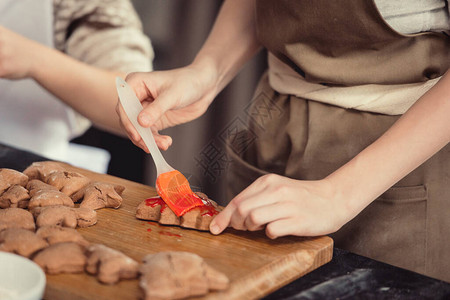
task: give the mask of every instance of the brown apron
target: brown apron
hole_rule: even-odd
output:
[[[383,20],[373,1],[361,0],[332,1],[322,0],[257,0],[256,14],[258,38],[266,48],[310,81],[333,85],[349,85],[373,83],[390,84],[419,82],[440,76],[449,68],[450,60],[449,52],[450,42],[448,36],[438,33],[407,35],[397,33]],[[385,132],[399,117],[346,109],[275,92],[268,84],[267,75],[264,75],[254,95],[247,131],[248,145],[243,151],[235,152],[239,147],[231,143],[228,148],[231,162],[228,196],[229,200],[263,174],[275,173],[302,180],[315,180],[324,178],[351,159]],[[375,259],[450,282],[450,146],[448,145],[373,202],[356,217],[332,236],[336,246]]]

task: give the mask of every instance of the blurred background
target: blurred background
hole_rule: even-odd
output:
[[[163,133],[172,136],[173,143],[170,149],[163,153],[167,161],[186,176],[194,190],[201,191],[209,195],[209,197],[224,205],[231,199],[226,199],[224,190],[227,170],[229,162],[226,156],[224,138],[234,131],[237,125],[242,127],[246,119],[245,110],[251,101],[254,89],[266,66],[265,53],[260,52],[254,59],[247,63],[238,75],[219,95],[204,115],[193,122],[163,131]],[[154,70],[165,70],[185,66],[191,62],[207,37],[223,1],[213,0],[131,0],[142,21],[144,32],[150,37],[155,54],[155,58],[153,62]],[[129,140],[108,134],[92,127],[85,135],[73,141],[79,143],[93,145],[107,150],[112,154],[108,173],[120,177],[153,186],[155,182],[155,167],[150,156],[132,144]]]

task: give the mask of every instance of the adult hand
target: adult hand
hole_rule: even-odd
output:
[[[138,117],[138,121],[142,127],[150,127],[153,133],[156,142],[159,148],[165,150],[171,145],[172,141],[169,136],[160,135],[157,131],[184,123],[188,122],[201,116],[206,110],[216,95],[215,85],[216,81],[214,72],[209,72],[204,69],[191,65],[183,68],[166,71],[158,71],[147,73],[133,73],[127,76],[126,80],[133,89],[144,108]],[[149,152],[142,139],[129,120],[119,101],[116,108],[122,126],[133,143],[148,153]]]
[[[269,174],[259,178],[231,201],[222,212],[217,215],[211,223],[210,229],[213,234],[219,234],[228,226],[241,230],[257,231],[265,228],[267,236],[273,239],[284,235],[309,236],[315,236],[328,234],[336,231],[346,223],[352,217],[343,200],[335,195],[333,187],[326,179],[318,181],[301,181],[273,174]]]
[[[32,74],[35,62],[40,58],[36,57],[39,55],[39,47],[45,47],[38,43],[22,36],[10,30],[0,26],[0,78],[15,79],[20,79],[32,76]]]

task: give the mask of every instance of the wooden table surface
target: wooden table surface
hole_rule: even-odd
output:
[[[227,275],[230,280],[230,288],[222,293],[211,292],[204,299],[255,299],[260,298],[330,261],[332,257],[333,241],[327,236],[314,238],[285,237],[272,240],[266,237],[263,232],[245,232],[228,229],[221,235],[215,236],[207,232],[202,232],[135,219],[135,209],[140,202],[156,194],[155,189],[151,187],[109,175],[95,173],[64,164],[67,170],[79,172],[94,180],[120,184],[126,187],[122,196],[124,200],[120,209],[98,209],[98,223],[91,227],[77,229],[91,243],[100,243],[121,251],[140,262],[145,255],[162,251],[186,251],[196,253],[205,259],[208,264]],[[45,299],[109,299],[139,299],[141,295],[137,280],[127,280],[111,286],[99,283],[94,276],[86,274],[63,274],[59,275],[47,275]]]

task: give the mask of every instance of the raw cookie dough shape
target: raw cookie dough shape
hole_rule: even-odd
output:
[[[31,211],[36,220],[36,225],[38,228],[46,226],[59,226],[73,228],[77,228],[77,220],[75,212],[69,207],[59,205],[55,206],[37,207]]]
[[[56,206],[38,207],[32,210],[33,214],[36,219],[36,223],[37,227],[52,226],[60,226],[72,228],[81,227],[86,227],[94,225],[97,221],[97,215],[95,211],[87,208],[73,208],[65,206]]]
[[[71,198],[65,194],[59,191],[51,190],[41,190],[36,192],[30,200],[27,208],[31,210],[37,207],[55,206],[59,205],[71,207],[74,207],[74,204]]]
[[[24,170],[23,173],[28,176],[30,180],[34,179],[38,179],[45,182],[45,178],[50,174],[56,171],[63,171],[64,169],[59,162],[51,161],[43,161],[41,162],[35,162],[33,163]]]
[[[83,199],[79,207],[87,207],[95,210],[98,209],[107,207],[108,208],[117,208],[121,206],[123,200],[121,196],[122,192],[124,191],[125,187],[120,185],[112,184],[101,182],[91,182],[72,196],[73,201],[77,202]]]
[[[23,228],[27,230],[35,231],[35,224],[33,216],[30,212],[24,209],[18,208],[8,208],[4,209],[0,209],[0,231],[9,228]]]
[[[202,200],[205,204],[205,206],[199,207],[192,209],[180,217],[177,217],[173,211],[168,207],[160,197],[151,198],[145,200],[139,204],[136,210],[136,218],[144,220],[155,221],[165,225],[177,225],[186,228],[190,228],[205,231],[209,231],[209,226],[212,220],[221,210],[217,203],[210,199],[204,193],[196,193]]]
[[[9,228],[0,232],[0,251],[4,251],[18,254],[25,257],[29,258],[33,254],[42,249],[48,247],[48,243],[42,238],[38,236],[32,231],[21,228]]]
[[[27,189],[20,185],[11,185],[0,197],[0,208],[7,208],[11,207],[16,208],[27,208],[29,202],[30,196]]]
[[[50,174],[45,178],[45,182],[55,187],[62,192],[68,196],[71,196],[80,190],[84,187],[90,182],[89,178],[81,174],[76,172],[60,171],[55,171]]]
[[[134,260],[117,250],[113,249],[101,244],[93,244],[87,248],[87,258],[86,271],[91,274],[96,275],[99,281],[106,284],[114,284],[123,279],[133,279],[138,277],[139,264]]]
[[[20,185],[24,187],[25,187],[28,181],[28,176],[18,171],[12,169],[4,168],[0,168],[0,195],[6,190],[10,187],[14,185]]]
[[[36,254],[33,259],[47,274],[74,273],[80,273],[84,271],[86,263],[85,248],[76,243],[66,242],[52,245],[44,249]]]
[[[50,226],[45,226],[41,227],[36,231],[36,235],[43,239],[50,245],[66,242],[73,242],[85,247],[89,246],[89,242],[75,229],[67,227],[63,227],[55,225]]]
[[[205,295],[211,290],[223,290],[228,288],[229,282],[227,276],[211,267],[199,256],[193,253],[185,252],[160,252],[155,254],[151,254],[144,257],[140,270],[141,276],[139,284],[144,293],[144,299],[148,300],[153,299],[179,299],[188,297]]]
[[[96,224],[97,220],[97,214],[95,210],[88,208],[84,208],[80,207],[78,208],[72,208],[73,211],[75,211],[77,219],[78,227],[88,227]]]
[[[27,183],[26,187],[29,192],[30,197],[33,197],[37,192],[45,190],[60,191],[55,187],[50,185],[40,180],[36,179],[32,179]]]

